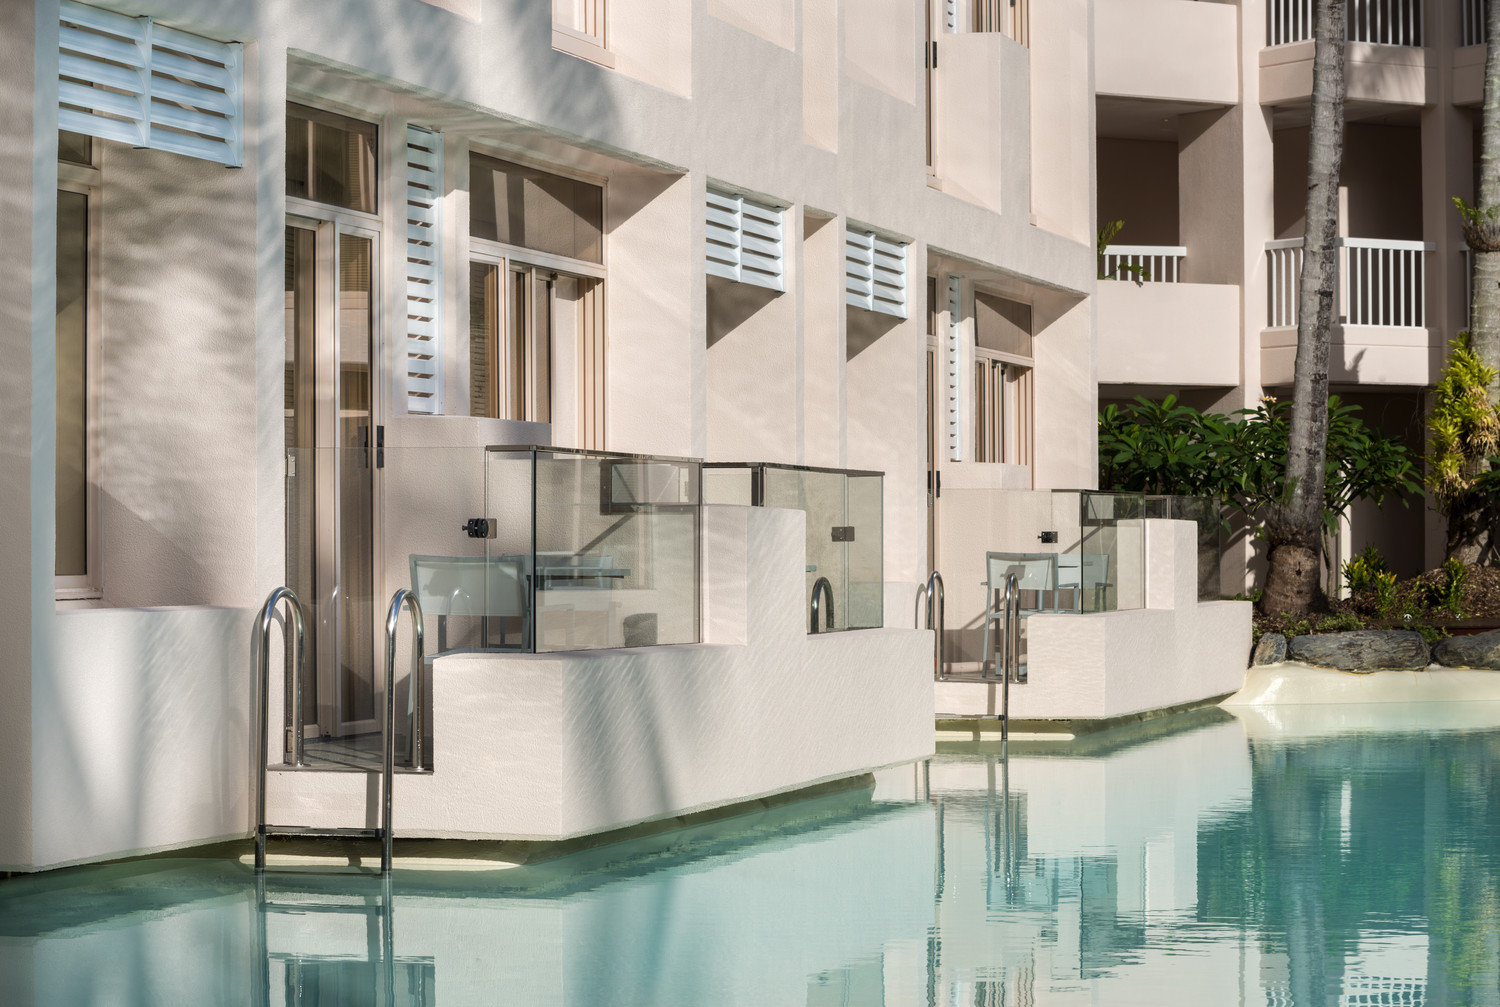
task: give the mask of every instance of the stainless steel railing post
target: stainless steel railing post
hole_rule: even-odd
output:
[[[395,666],[396,632],[402,607],[409,608],[413,622],[413,666],[409,681],[413,712],[411,732],[412,766],[418,771],[422,770],[423,672],[423,616],[416,594],[406,589],[399,589],[393,596],[386,619],[385,711],[382,726],[381,872],[388,875],[392,869],[393,849],[392,815],[395,735]]]
[[[263,606],[258,621],[255,652],[253,658],[257,687],[257,816],[255,842],[255,870],[258,875],[265,869],[267,775],[268,771],[268,750],[269,636],[276,609],[282,600],[287,601],[295,647],[295,658],[288,671],[289,679],[284,704],[291,708],[291,742],[282,759],[291,765],[302,765],[301,688],[305,663],[305,628],[301,603],[294,592],[284,585],[272,591]]]

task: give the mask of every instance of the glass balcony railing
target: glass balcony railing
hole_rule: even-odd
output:
[[[819,468],[766,463],[705,463],[703,475],[705,503],[798,509],[806,512],[806,599],[809,611],[818,597],[818,631],[876,628],[883,626],[884,591],[883,552],[883,472]]]
[[[700,463],[694,460],[538,447],[521,448],[491,447],[484,452],[484,488],[486,545],[482,588],[469,577],[486,601],[480,646],[536,653],[700,642]]]
[[[1079,612],[1117,611],[1144,607],[1146,569],[1144,519],[1168,519],[1194,521],[1197,527],[1197,600],[1218,600],[1222,522],[1218,502],[1212,498],[1085,491],[1078,494],[1080,501],[1080,551],[1075,575],[1059,570],[1059,584],[1064,588],[1077,586]]]

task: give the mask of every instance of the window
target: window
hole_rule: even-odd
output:
[[[974,431],[975,461],[1031,465],[1032,443],[1032,322],[1030,305],[982,292],[975,292]]]
[[[56,359],[55,588],[59,597],[85,597],[97,594],[96,497],[91,429],[94,419],[91,399],[97,354],[91,335],[96,323],[93,299],[95,281],[91,237],[97,199],[98,171],[90,166],[93,145],[87,136],[60,132],[56,228]]]
[[[554,442],[589,448],[604,448],[605,348],[603,330],[603,191],[602,186],[479,154],[470,155],[471,200],[470,242],[469,411],[471,415],[554,424]],[[559,393],[571,383],[573,394]]]
[[[608,48],[606,0],[553,0],[553,47],[560,51],[612,67],[613,60]]]
[[[300,105],[288,104],[286,134],[286,196],[371,214],[378,214],[377,170],[377,125]]]

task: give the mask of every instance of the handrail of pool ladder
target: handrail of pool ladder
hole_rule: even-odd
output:
[[[1001,709],[1002,740],[1008,739],[1009,717],[1009,685],[1013,677],[1019,676],[1020,597],[1017,577],[1013,573],[1007,575],[1002,589],[996,589],[996,611],[1003,613],[1002,631],[999,635],[999,650],[994,663],[995,672],[999,674],[1001,686]],[[981,673],[983,678],[985,663],[982,658]]]
[[[291,726],[283,758],[286,764],[300,766],[303,762],[301,695],[305,664],[305,622],[301,602],[291,589],[282,585],[271,592],[262,608],[258,623],[257,644],[253,658],[258,693],[257,702],[258,773],[255,866],[257,873],[263,872],[265,863],[267,774],[268,770],[268,739],[269,646],[270,630],[278,605],[283,601],[287,603],[295,645],[295,660],[287,669],[287,686],[283,705],[289,709]]]
[[[835,624],[834,600],[831,583],[826,576],[820,576],[814,583],[812,590],[812,596],[810,606],[810,615],[809,634],[819,634],[820,595],[827,598],[827,613],[824,623],[825,629],[832,630]]]
[[[421,772],[424,764],[422,739],[424,716],[422,694],[424,690],[423,616],[416,593],[404,588],[396,591],[392,598],[386,620],[385,711],[382,726],[381,872],[388,875],[392,869],[393,849],[392,805],[394,774],[395,725],[395,673],[396,633],[402,608],[409,608],[413,623],[413,662],[409,680],[412,713],[411,734],[411,765],[414,771]]]
[[[934,673],[937,680],[946,680],[944,651],[945,598],[943,580],[940,573],[934,569],[929,576],[927,583],[919,588],[916,597],[918,607],[917,624],[921,627],[921,614],[925,606],[926,628],[935,631],[934,654]]]

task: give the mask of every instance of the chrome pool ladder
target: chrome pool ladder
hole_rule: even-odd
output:
[[[1020,669],[1020,593],[1017,576],[1011,573],[1006,576],[1003,588],[996,591],[996,611],[1003,614],[1002,628],[998,642],[999,649],[993,662],[994,674],[999,676],[1001,687],[1001,708],[1000,717],[1003,739],[1008,739],[1009,719],[1009,686],[1012,680],[1019,681]],[[981,677],[994,682],[994,677],[984,675],[985,670],[990,664],[990,654],[983,654],[981,660]]]
[[[944,640],[945,600],[943,581],[940,573],[934,569],[930,574],[926,584],[918,589],[916,596],[918,608],[918,626],[921,627],[921,614],[925,597],[925,608],[926,628],[934,631],[934,675],[937,680],[946,680]]]
[[[397,629],[403,606],[409,609],[413,623],[413,653],[410,679],[412,719],[411,730],[411,769],[423,772],[424,688],[423,617],[416,594],[403,588],[394,594],[386,621],[385,708],[382,720],[381,823],[379,828],[332,828],[268,825],[266,819],[266,798],[269,766],[268,739],[269,651],[270,628],[280,603],[287,602],[296,659],[289,666],[284,697],[285,716],[289,725],[283,762],[308,772],[303,752],[301,692],[305,669],[305,618],[302,603],[290,588],[281,586],[272,591],[261,609],[252,659],[256,684],[257,790],[256,796],[255,873],[264,873],[266,840],[269,835],[347,838],[378,838],[381,842],[381,873],[389,874],[392,864],[393,843],[392,810],[394,771],[395,725],[394,673]]]

